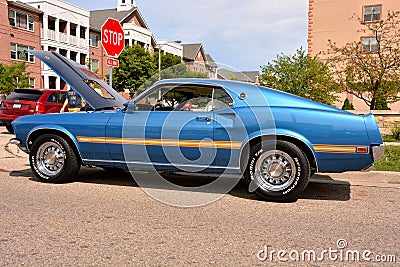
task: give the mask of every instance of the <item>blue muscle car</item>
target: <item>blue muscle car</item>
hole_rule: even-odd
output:
[[[359,116],[328,106],[285,93],[252,84],[229,81],[200,79],[177,79],[160,81],[128,103],[106,83],[84,67],[54,52],[31,51],[58,74],[90,105],[90,111],[71,113],[38,115],[21,117],[12,123],[17,137],[11,141],[28,153],[33,174],[41,181],[58,183],[73,179],[82,165],[97,166],[110,169],[124,168],[146,170],[150,169],[199,173],[227,174],[243,177],[249,185],[249,189],[268,199],[282,201],[297,199],[315,172],[336,172],[370,170],[375,161],[383,155],[382,139],[373,115]]]

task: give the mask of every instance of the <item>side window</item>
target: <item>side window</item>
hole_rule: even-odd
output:
[[[66,99],[66,93],[57,93],[58,104],[59,103],[64,103]]]
[[[55,103],[59,102],[57,100],[57,93],[52,93],[47,100],[47,102]]]
[[[213,88],[208,86],[188,85],[171,86],[162,87],[143,97],[136,102],[136,110],[159,111],[184,111],[199,112],[212,111],[208,108],[212,102],[212,98]]]
[[[215,88],[213,94],[213,99],[212,101],[207,108],[207,111],[214,111],[222,109],[224,109],[232,107],[234,103],[233,102],[232,98],[222,89],[220,88]]]

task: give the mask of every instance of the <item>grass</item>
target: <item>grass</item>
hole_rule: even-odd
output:
[[[383,136],[383,141],[386,142],[400,142],[400,140],[393,137],[394,136],[388,135],[387,136]]]
[[[379,160],[375,162],[375,170],[382,171],[393,171],[400,172],[400,146],[386,146],[385,153],[383,157]]]

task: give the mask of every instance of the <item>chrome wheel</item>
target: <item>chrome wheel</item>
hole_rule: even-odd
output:
[[[296,166],[294,161],[291,156],[284,152],[279,150],[271,150],[262,154],[257,160],[255,167],[254,179],[257,181],[255,181],[263,190],[274,191],[281,191],[286,189],[291,186],[296,176]]]
[[[38,171],[47,176],[53,177],[59,174],[62,170],[64,166],[65,160],[65,154],[63,148],[58,144],[54,142],[44,142],[38,149],[36,155],[36,164]]]

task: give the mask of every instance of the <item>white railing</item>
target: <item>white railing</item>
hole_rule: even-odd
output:
[[[69,41],[68,35],[64,33],[59,33],[59,38],[60,42],[64,43],[68,43]]]
[[[84,48],[88,46],[89,44],[88,40],[86,39],[80,38],[79,41],[80,46]]]
[[[47,39],[56,41],[57,40],[56,36],[57,36],[56,32],[53,30],[48,29],[47,32]]]
[[[70,44],[84,48],[88,47],[89,45],[89,41],[88,39],[80,38],[76,36],[65,34],[67,33],[57,32],[56,31],[49,29],[42,29],[40,30],[41,38],[43,39],[55,41],[58,41],[62,43]]]
[[[70,35],[69,42],[69,43],[74,45],[78,45],[78,38],[75,36]]]

